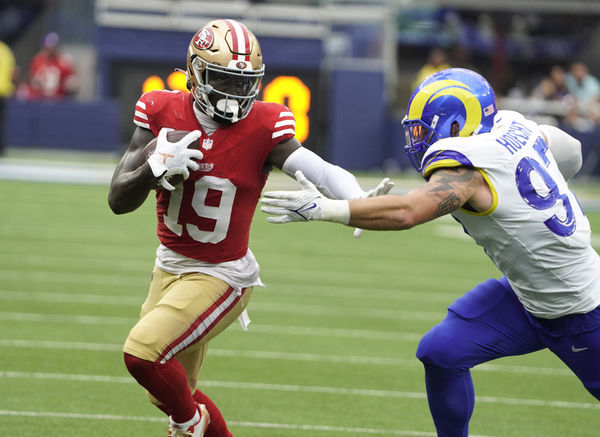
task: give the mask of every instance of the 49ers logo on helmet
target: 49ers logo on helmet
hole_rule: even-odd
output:
[[[235,64],[238,69],[246,69],[248,65],[245,61],[239,61]]]
[[[193,43],[195,47],[201,50],[209,49],[212,45],[214,40],[214,35],[212,29],[208,28],[201,28],[196,34],[193,39]]]

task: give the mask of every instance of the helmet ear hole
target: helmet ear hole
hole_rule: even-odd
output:
[[[457,121],[453,121],[451,125],[450,134],[451,137],[455,137],[459,136],[460,128],[460,126],[458,122]]]

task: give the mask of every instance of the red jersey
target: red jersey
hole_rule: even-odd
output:
[[[204,132],[194,112],[192,94],[175,91],[152,91],[142,95],[136,105],[134,124],[149,129],[157,136],[162,127],[188,131],[199,130],[203,133],[199,141],[204,157],[199,163],[201,167],[173,191],[158,189],[156,193],[158,226],[157,234],[161,243],[173,251],[188,257],[211,263],[217,263],[239,259],[245,255],[248,249],[249,231],[257,203],[267,178],[264,167],[265,162],[272,149],[279,143],[294,136],[294,117],[287,107],[279,104],[256,101],[248,116],[233,125],[219,127],[211,136]]]

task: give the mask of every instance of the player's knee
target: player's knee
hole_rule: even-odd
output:
[[[124,351],[129,354],[142,359],[150,361],[154,361],[159,358],[160,352],[156,347],[157,337],[154,330],[145,328],[138,323],[131,330],[124,344]]]
[[[198,379],[195,377],[189,377],[188,375],[188,384],[192,393],[194,392],[196,388],[198,383]]]
[[[137,380],[143,379],[145,375],[152,371],[154,365],[154,361],[145,360],[131,354],[124,352],[124,360],[126,367],[131,375]]]
[[[451,335],[450,337],[438,324],[422,337],[419,343],[416,354],[417,358],[425,364],[430,364],[440,367],[449,368],[456,367],[460,360],[455,347],[453,347]]]

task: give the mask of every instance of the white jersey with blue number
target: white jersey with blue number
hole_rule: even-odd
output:
[[[423,159],[423,175],[427,176],[437,169],[460,166],[478,169],[486,180],[493,194],[493,204],[488,211],[476,213],[462,208],[452,214],[463,226],[465,230],[484,250],[507,279],[525,308],[536,317],[554,318],[570,314],[587,312],[600,305],[600,258],[590,244],[591,232],[589,223],[576,197],[570,190],[536,123],[514,112],[501,111],[491,132],[466,138],[448,138],[439,141],[429,148]]]

